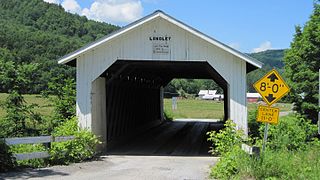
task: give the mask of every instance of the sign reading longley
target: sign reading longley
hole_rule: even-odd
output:
[[[169,40],[170,42],[171,38],[170,36],[153,36],[149,37],[149,40],[152,41],[152,53],[155,54],[165,54],[165,55],[170,53],[170,45]]]

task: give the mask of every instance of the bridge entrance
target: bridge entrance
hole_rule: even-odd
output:
[[[212,79],[219,84],[223,90],[225,98],[224,116],[224,120],[228,118],[229,113],[228,102],[228,85],[225,79],[213,68],[206,61],[196,61],[192,62],[180,61],[130,60],[118,60],[99,76],[105,80],[106,94],[106,134],[107,140],[106,145],[107,149],[114,149],[113,147],[123,143],[136,136],[146,133],[148,137],[159,136],[163,133],[163,145],[169,142],[170,134],[178,136],[189,131],[188,136],[201,140],[197,142],[204,142],[205,136],[205,132],[218,124],[215,122],[167,122],[163,125],[165,121],[163,111],[163,87],[167,85],[173,78],[185,78]],[[155,127],[151,134],[147,132]],[[195,132],[199,137],[191,135]],[[153,133],[159,131],[160,134]],[[206,153],[210,149],[207,147]]]

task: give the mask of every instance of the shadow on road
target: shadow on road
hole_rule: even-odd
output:
[[[21,179],[38,178],[44,178],[47,176],[54,176],[62,178],[65,176],[69,175],[68,173],[60,172],[49,169],[34,169],[28,168],[20,171],[15,171],[4,173],[0,173],[0,179]]]
[[[169,121],[162,124],[156,127],[154,127],[144,132],[120,142],[113,146],[107,148],[106,155],[132,155],[155,156],[210,156],[210,153],[208,153],[211,144],[207,140],[208,136],[205,134],[209,131],[214,130],[219,130],[223,128],[223,122],[197,121],[183,121]]]

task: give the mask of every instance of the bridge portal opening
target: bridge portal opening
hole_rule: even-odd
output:
[[[223,124],[214,122],[184,122],[166,121],[164,117],[164,88],[173,78],[204,79],[212,79],[220,86],[223,92],[224,96],[223,104],[224,108],[224,120],[228,119],[229,113],[228,83],[207,61],[166,61],[144,60],[118,60],[110,66],[100,77],[104,79],[105,83],[106,119],[106,145],[108,154],[167,155],[208,155],[209,145],[206,139],[206,132],[214,129],[221,129]]]
[[[224,120],[224,93],[222,89],[214,80],[210,79],[179,79],[175,78],[167,84],[164,88],[164,111],[165,115],[175,120],[205,121],[215,121],[215,122]]]

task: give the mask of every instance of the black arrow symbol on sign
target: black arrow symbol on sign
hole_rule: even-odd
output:
[[[269,78],[271,82],[275,82],[275,80],[278,80],[278,77],[273,73],[266,78]]]
[[[270,95],[264,97],[269,101],[267,102],[271,102],[277,98],[273,97],[273,94],[268,94]]]

